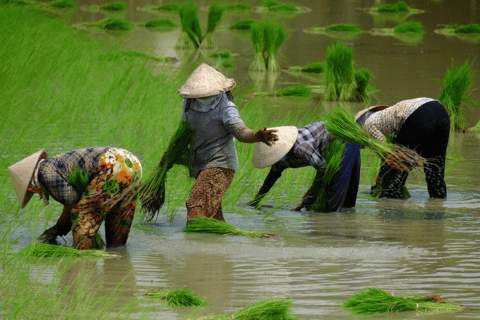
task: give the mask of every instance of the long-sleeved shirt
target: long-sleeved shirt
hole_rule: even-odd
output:
[[[383,110],[375,112],[374,114],[367,118],[364,127],[374,139],[381,141],[386,142],[386,136],[389,135],[395,138],[397,135],[406,119],[416,110],[421,106],[428,102],[436,100],[429,98],[424,97],[401,101],[394,105]]]

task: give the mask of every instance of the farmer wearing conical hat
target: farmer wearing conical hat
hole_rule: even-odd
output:
[[[66,235],[72,229],[74,247],[81,249],[102,248],[103,242],[97,230],[105,219],[106,241],[108,245],[124,245],[127,241],[137,202],[132,197],[142,175],[142,168],[139,159],[127,150],[110,147],[94,147],[74,150],[48,158],[46,149],[41,150],[26,158],[12,165],[8,169],[19,201],[22,208],[26,206],[34,193],[38,193],[47,206],[50,196],[64,206],[62,213],[55,225],[44,232],[39,238],[44,241],[54,243],[57,237]]]
[[[183,117],[194,131],[191,147],[190,156],[193,167],[192,176],[196,178],[189,197],[186,202],[187,212],[187,222],[199,217],[205,217],[224,221],[221,203],[224,195],[233,180],[234,174],[238,167],[238,161],[235,146],[235,138],[241,142],[248,143],[261,142],[270,146],[276,139],[275,130],[266,130],[265,128],[255,131],[248,128],[241,118],[237,108],[233,102],[233,96],[230,91],[236,86],[234,79],[229,78],[203,62],[190,76],[182,87],[178,90],[178,94],[183,98]]]
[[[273,146],[269,147],[258,144],[255,147],[252,162],[253,166],[259,168],[271,167],[269,172],[257,194],[248,204],[254,206],[258,206],[259,202],[268,193],[285,169],[311,166],[316,169],[316,175],[314,181],[309,189],[303,197],[302,202],[291,210],[299,211],[303,208],[310,210],[320,192],[323,178],[327,164],[326,160],[322,154],[322,150],[333,140],[333,136],[325,130],[324,122],[316,122],[298,129],[293,126],[272,128],[277,130],[278,141]],[[359,185],[361,160],[360,155],[360,145],[346,144],[341,162],[340,168],[326,187],[326,198],[325,212],[339,211],[343,208],[351,208],[355,206]]]
[[[447,111],[439,101],[424,97],[401,101],[392,106],[377,106],[362,110],[357,113],[355,120],[367,130],[374,139],[386,142],[388,137],[394,139],[394,143],[415,151],[426,160],[424,168],[429,195],[433,198],[443,198],[447,196],[446,184],[444,178],[446,152],[448,144],[450,128],[450,120]],[[403,191],[409,171],[401,171],[388,165],[388,159],[382,165],[374,187],[372,189],[380,188],[380,197],[393,198],[406,198]],[[388,157],[402,157],[398,154],[393,154]]]

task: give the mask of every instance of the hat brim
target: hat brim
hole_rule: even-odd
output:
[[[361,126],[363,126],[368,118],[370,116],[374,113],[385,109],[389,107],[391,107],[387,105],[380,105],[376,106],[373,106],[362,110],[358,112],[355,116],[355,121]]]
[[[294,126],[284,126],[280,127],[276,127],[268,128],[268,130],[277,130],[276,134],[279,139],[270,146],[262,142],[258,142],[256,143],[252,160],[252,165],[256,168],[265,168],[270,166],[274,164],[284,157],[288,153],[295,143],[297,138],[298,132],[298,128]]]

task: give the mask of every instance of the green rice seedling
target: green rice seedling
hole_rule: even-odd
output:
[[[230,51],[226,50],[221,50],[223,51],[219,51],[209,54],[211,55],[208,55],[209,58],[213,58],[226,59],[230,58],[232,55]]]
[[[172,20],[168,19],[154,19],[147,21],[144,25],[145,27],[150,28],[169,29],[177,28],[180,25],[175,24]]]
[[[191,170],[192,167],[190,159],[190,146],[194,131],[189,127],[188,122],[181,120],[177,129],[170,140],[165,158],[165,163],[157,166],[151,175],[149,175],[137,190],[136,194],[141,202],[141,211],[146,212],[145,220],[150,221],[155,217],[156,213],[160,210],[164,203],[165,199],[165,192],[167,173],[174,164],[182,165]]]
[[[269,11],[277,11],[294,12],[299,11],[299,9],[295,4],[291,3],[284,3],[274,0],[268,0],[263,2],[263,6],[267,8],[268,8]]]
[[[457,67],[452,58],[451,66],[448,70],[442,83],[441,82],[442,88],[438,100],[442,103],[449,113],[451,129],[454,130],[463,130],[465,127],[463,118],[462,103],[464,103],[468,106],[473,102],[469,98],[474,82],[474,75],[475,73],[472,69],[473,62],[466,61],[462,66]]]
[[[351,101],[355,100],[355,94],[356,90],[354,74],[353,50],[349,47],[340,43],[334,43],[327,48],[326,61],[325,81],[326,87],[324,98],[326,100],[334,101],[338,100],[343,101]]]
[[[326,67],[326,62],[320,61],[322,62],[314,62],[301,67],[301,71],[303,72],[312,73],[322,73],[325,71]]]
[[[28,2],[25,0],[1,0],[0,3],[1,4],[5,4],[22,5],[26,5]]]
[[[206,299],[202,298],[191,289],[186,287],[174,290],[166,288],[168,289],[153,290],[145,293],[145,295],[153,298],[165,300],[169,305],[176,306],[184,307],[193,306],[204,306],[209,304]]]
[[[111,2],[113,3],[103,4],[105,5],[100,5],[100,9],[108,11],[127,11],[128,8],[127,7],[123,2]]]
[[[29,257],[27,256],[36,257],[76,257],[80,256],[91,257],[103,258],[112,257],[112,253],[100,250],[77,250],[77,249],[60,245],[55,245],[40,243],[31,243],[16,253],[15,254],[16,257]]]
[[[251,10],[251,6],[247,4],[241,3],[234,3],[232,4],[226,4],[226,10],[233,11],[247,11]]]
[[[247,230],[243,230],[236,227],[225,222],[214,219],[209,218],[199,217],[191,220],[185,227],[184,232],[189,233],[203,233],[226,234],[235,235],[247,237],[252,238],[264,238],[269,237],[274,235],[269,233],[259,231]]]
[[[445,303],[441,297],[435,296],[418,296],[414,295],[410,296],[395,296],[384,291],[378,288],[369,288],[366,290],[355,294],[345,301],[342,308],[356,314],[362,314],[366,315],[373,314],[380,314],[393,312],[412,311],[430,311],[445,312],[458,311],[464,308],[461,306]]]
[[[455,33],[466,34],[480,34],[480,24],[476,23],[474,23],[472,24],[464,25],[456,27],[454,30]]]
[[[312,210],[316,212],[326,212],[327,197],[326,190],[328,184],[333,178],[340,168],[341,163],[343,156],[345,145],[340,139],[335,138],[332,142],[326,145],[322,151],[322,155],[323,155],[327,164],[325,170],[325,172],[322,178],[319,192],[315,199],[313,204],[309,206],[308,210]],[[319,183],[317,180],[313,183]]]
[[[378,12],[383,13],[405,13],[409,12],[409,8],[405,2],[403,1],[396,2],[398,3],[388,5],[380,6],[377,10]]]
[[[269,21],[267,21],[265,25],[265,43],[264,50],[267,55],[267,71],[272,72],[277,72],[281,69],[279,65],[275,58],[275,55],[279,48],[284,42],[288,37],[288,33],[284,24],[280,24]]]
[[[194,49],[199,48],[201,43],[203,39],[198,18],[198,12],[197,5],[191,1],[183,4],[179,12],[182,28],[182,33],[177,42],[175,46],[176,49]]]
[[[311,91],[307,85],[301,84],[300,85],[296,85],[283,89],[277,91],[276,94],[278,96],[289,96],[304,97],[308,97],[311,95]]]
[[[252,19],[243,19],[233,23],[230,27],[230,29],[235,30],[250,30],[252,24],[256,22],[256,20]]]
[[[96,25],[101,28],[108,30],[124,31],[128,31],[132,29],[133,28],[132,24],[123,18],[121,17],[111,17],[107,19],[99,22]]]
[[[333,24],[326,27],[325,26],[325,31],[336,32],[347,32],[360,33],[364,32],[363,30],[359,28],[357,24],[350,23],[346,23],[344,24]]]
[[[83,194],[87,187],[90,181],[88,174],[84,173],[83,172],[80,168],[76,168],[78,169],[73,170],[70,176],[69,177],[69,183],[75,187],[79,193]]]
[[[401,24],[400,24],[393,29],[395,33],[423,33],[425,32],[424,27],[422,23],[417,21],[408,21]]]
[[[266,72],[266,64],[264,59],[265,37],[265,31],[266,21],[259,21],[252,24],[250,30],[251,40],[254,48],[255,54],[252,62],[249,67],[249,71],[262,72]]]
[[[182,4],[178,3],[168,3],[170,4],[166,4],[158,6],[155,9],[159,11],[177,12],[178,12],[181,10],[182,6]]]
[[[248,306],[234,313],[231,317],[232,319],[241,320],[293,320],[297,319],[290,314],[291,302],[286,300],[276,299],[275,298],[262,301]]]
[[[76,6],[75,2],[71,0],[59,0],[57,1],[49,2],[49,5],[56,8],[66,9],[67,8],[75,8]]]
[[[367,92],[367,90],[372,74],[371,70],[370,70],[366,68],[361,68],[354,71],[354,76],[356,87],[356,100],[359,101],[365,101],[369,99]]]
[[[207,29],[200,46],[201,49],[213,49],[214,47],[213,39],[212,35],[220,20],[226,8],[225,5],[214,3],[209,6],[207,25]]]

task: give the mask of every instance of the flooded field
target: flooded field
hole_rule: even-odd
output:
[[[480,133],[451,132],[446,177],[448,196],[445,200],[429,199],[423,171],[417,169],[406,182],[412,196],[409,200],[377,200],[369,195],[370,182],[362,178],[356,208],[338,213],[291,212],[309,185],[314,168],[305,168],[297,175],[293,173],[281,178],[293,183],[278,183],[267,197],[262,210],[255,210],[245,205],[256,192],[267,171],[250,175],[251,149],[239,147],[241,167],[226,197],[225,214],[226,221],[240,228],[272,232],[279,236],[266,239],[183,233],[187,211],[180,201],[167,209],[176,215],[172,222],[161,215],[153,224],[136,223],[141,227],[132,228],[127,246],[118,250],[119,259],[83,260],[70,266],[59,280],[54,273],[61,261],[54,261],[47,267],[38,266],[44,283],[60,283],[59,290],[71,290],[69,280],[81,274],[88,275],[85,281],[107,295],[116,287],[120,288],[118,296],[106,314],[120,312],[126,303],[133,299],[138,307],[135,316],[151,319],[185,319],[226,312],[231,313],[252,303],[275,297],[292,300],[292,314],[301,319],[480,319]],[[305,13],[269,16],[273,21],[284,22],[291,35],[279,50],[277,59],[281,67],[298,66],[325,60],[326,48],[337,40],[353,48],[355,68],[369,68],[373,74],[371,85],[378,89],[371,102],[359,103],[324,102],[321,98],[255,97],[257,91],[274,91],[300,83],[314,85],[320,83],[309,77],[299,77],[285,71],[259,78],[247,71],[255,53],[247,32],[219,29],[214,32],[214,42],[218,49],[232,52],[233,69],[221,69],[224,74],[237,80],[237,87],[234,92],[241,115],[253,120],[255,113],[244,106],[255,99],[263,109],[264,121],[271,121],[271,126],[285,123],[281,119],[288,116],[292,125],[300,126],[315,121],[338,104],[352,113],[374,104],[393,104],[401,100],[419,97],[438,98],[443,77],[453,61],[459,66],[469,59],[476,71],[471,99],[480,103],[480,80],[479,65],[480,41],[448,37],[434,32],[445,25],[480,23],[480,6],[476,0],[406,1],[408,5],[424,12],[404,19],[422,21],[426,31],[421,40],[413,43],[392,37],[374,35],[368,30],[394,27],[398,22],[369,14],[367,9],[376,5],[391,3],[383,1],[341,0],[291,1],[310,10]],[[439,295],[447,301],[467,307],[465,311],[443,314],[409,312],[380,316],[355,316],[341,309],[342,302],[355,293],[370,287],[377,287],[399,295]],[[186,53],[173,49],[182,28],[166,32],[152,31],[137,27],[124,35],[101,33],[100,38],[119,43],[122,49],[140,51],[154,56],[171,57],[175,61],[157,65],[157,72],[171,70],[184,80],[200,60],[215,65],[216,61],[205,58],[206,53]],[[26,156],[43,147],[52,147],[52,154],[69,150],[83,142],[70,133],[66,140],[47,142],[34,136],[16,143],[10,136],[1,137],[5,159],[13,163],[18,155]],[[190,308],[169,307],[142,295],[150,289],[188,286],[211,303],[208,307]],[[122,15],[129,21],[139,23],[158,18],[168,18],[179,24],[178,14],[147,12],[144,7],[169,3],[168,1],[124,1],[129,10]],[[60,212],[50,208],[33,226],[23,218],[9,240],[21,237],[13,249],[21,248],[32,241],[32,231],[41,233],[46,225],[52,225]],[[367,32],[350,39],[340,39],[321,34],[307,33],[305,29],[338,23],[354,23]],[[107,129],[98,128],[99,136],[87,131],[88,143],[105,144],[127,144],[152,164],[159,160],[147,153],[148,145],[138,145],[114,134],[105,142],[98,137],[107,137]],[[89,6],[101,1],[79,1],[67,19],[71,25],[98,21],[109,15],[88,10]],[[227,26],[244,18],[259,19],[268,16],[254,11],[240,14],[225,13],[219,25]],[[11,210],[15,196],[5,171],[1,189],[4,199],[3,211]],[[480,122],[480,104],[464,110],[467,128]],[[207,8],[213,1],[196,1],[200,8],[201,27],[206,26]],[[185,200],[192,182],[178,186],[175,196]],[[36,198],[36,205],[17,214],[23,216],[44,209]],[[157,119],[160,127],[168,121],[164,111]],[[58,242],[71,245],[71,234]],[[263,1],[244,1],[259,7]],[[19,216],[11,215],[6,221],[13,223]],[[295,196],[286,189],[299,190]],[[362,171],[370,164],[364,161]]]

